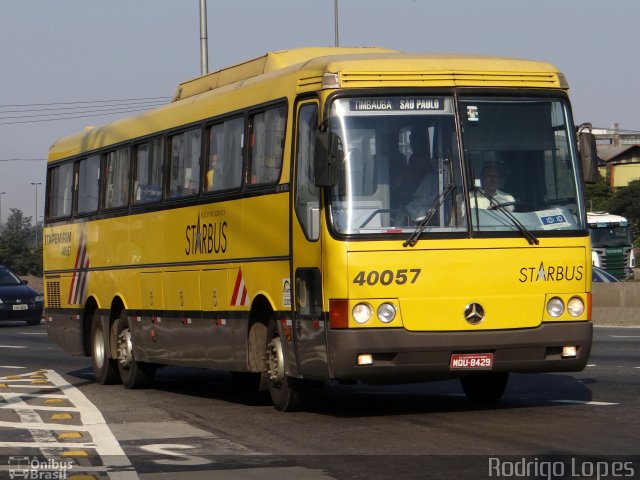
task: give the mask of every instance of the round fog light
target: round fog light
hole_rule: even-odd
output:
[[[372,315],[372,310],[371,306],[365,303],[359,303],[353,308],[352,313],[353,318],[357,323],[362,324],[367,323],[370,319]]]
[[[585,307],[583,302],[581,298],[577,297],[572,297],[569,301],[567,305],[567,309],[570,315],[574,317],[578,317],[582,315],[585,311]]]
[[[550,316],[556,318],[561,316],[564,312],[564,304],[560,298],[556,297],[550,299],[547,305],[547,311]]]
[[[377,315],[379,320],[384,323],[390,323],[395,319],[396,315],[396,309],[394,305],[390,303],[383,303],[378,307],[377,311]]]

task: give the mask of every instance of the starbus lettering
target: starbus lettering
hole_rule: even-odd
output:
[[[211,223],[201,223],[199,216],[197,224],[187,225],[185,233],[186,244],[185,251],[186,255],[206,254],[226,252],[227,246],[227,237],[226,235],[227,221]]]
[[[542,261],[538,267],[524,267],[520,269],[520,275],[519,282],[524,283],[530,282],[549,281],[555,282],[562,281],[580,281],[583,277],[583,265],[559,265],[545,266]]]

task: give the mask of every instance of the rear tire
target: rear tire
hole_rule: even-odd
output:
[[[117,354],[118,358],[117,362],[118,368],[122,382],[125,388],[132,389],[147,388],[152,384],[155,377],[156,365],[154,364],[136,361],[134,354],[132,322],[124,310],[118,319],[117,338]]]
[[[488,372],[484,373],[473,373],[460,378],[461,385],[468,399],[473,402],[486,404],[496,402],[501,398],[505,391],[509,376],[508,372]]]
[[[120,383],[120,378],[116,360],[109,358],[109,329],[104,322],[99,316],[94,314],[91,326],[91,353],[92,367],[96,382],[103,385]]]
[[[31,319],[27,320],[26,323],[29,326],[36,326],[41,324],[41,317],[37,317],[39,318]]]
[[[295,379],[286,375],[285,371],[284,356],[281,338],[279,334],[275,319],[272,318],[269,323],[267,334],[266,356],[267,364],[268,386],[269,392],[273,403],[276,409],[282,411],[294,411],[299,409],[302,404],[301,389],[301,383]]]

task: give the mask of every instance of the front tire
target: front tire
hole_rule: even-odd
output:
[[[508,372],[488,372],[484,373],[473,373],[460,378],[461,385],[468,399],[473,402],[486,404],[496,402],[501,398],[505,391],[509,376]]]
[[[91,353],[92,367],[96,382],[103,385],[120,383],[120,377],[116,360],[109,358],[109,329],[104,322],[99,316],[94,314],[91,326]]]
[[[122,382],[125,388],[132,389],[147,388],[152,384],[155,376],[156,365],[137,361],[133,351],[133,335],[132,322],[124,310],[118,319],[117,340],[117,362],[118,368]]]

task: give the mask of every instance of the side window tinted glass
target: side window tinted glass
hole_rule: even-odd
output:
[[[296,176],[295,207],[298,218],[306,235],[309,239],[316,240],[319,236],[319,193],[314,181],[314,162],[313,164],[315,139],[317,128],[317,104],[309,104],[301,107],[299,111],[298,122],[296,158]]]
[[[129,148],[123,148],[107,154],[105,164],[105,208],[114,208],[128,206],[129,181],[130,177]]]
[[[135,162],[134,203],[138,204],[156,202],[160,201],[162,196],[162,176],[163,154],[163,139],[156,139],[149,142],[138,145],[135,149]]]
[[[71,214],[72,200],[73,163],[70,162],[50,169],[50,176],[49,183],[50,187],[49,210],[50,217],[54,218],[68,216]]]
[[[239,187],[242,182],[242,154],[244,130],[244,119],[240,117],[228,120],[223,123],[211,126],[208,130],[208,140],[207,171],[205,177],[205,188],[207,192],[220,191]]]
[[[199,127],[170,137],[171,153],[170,176],[170,187],[169,192],[170,198],[177,198],[194,195],[199,192],[200,172],[201,132]]]
[[[251,150],[250,183],[254,184],[275,183],[279,178],[282,164],[285,133],[286,113],[286,106],[281,106],[253,115],[251,123]]]
[[[100,158],[97,154],[81,160],[78,163],[78,182],[77,213],[91,213],[97,211],[99,203]]]

